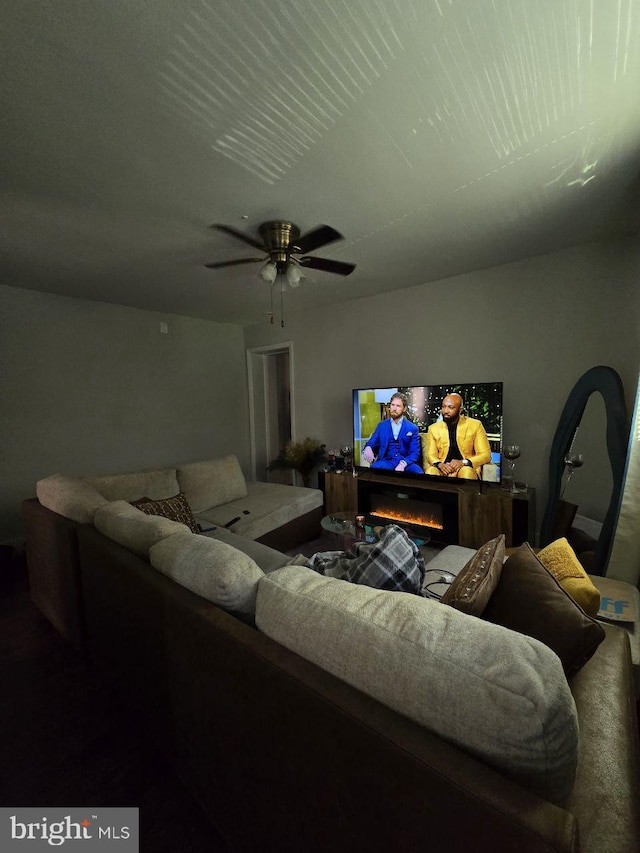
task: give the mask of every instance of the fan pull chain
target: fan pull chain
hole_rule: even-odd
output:
[[[274,317],[273,294],[273,284],[272,282],[270,289],[270,324],[274,324]]]
[[[281,328],[284,328],[285,323],[284,320],[284,288],[282,285],[280,290],[281,302]]]

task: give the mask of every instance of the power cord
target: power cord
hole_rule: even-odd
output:
[[[432,591],[431,587],[439,586],[443,584],[450,586],[457,576],[449,571],[439,571],[436,573],[435,570],[431,570],[431,574],[438,574],[438,579],[429,581],[429,583],[423,583],[421,590],[428,597],[439,600],[443,597],[444,593],[439,593]],[[424,577],[430,573],[428,569]]]

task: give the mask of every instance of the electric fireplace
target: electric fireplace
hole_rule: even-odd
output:
[[[458,540],[458,505],[457,494],[453,492],[423,489],[414,489],[370,481],[360,480],[358,484],[358,510],[365,515],[366,523],[374,526],[378,525],[397,524],[402,527],[407,527],[419,535],[428,534],[433,542],[445,544],[455,544]]]

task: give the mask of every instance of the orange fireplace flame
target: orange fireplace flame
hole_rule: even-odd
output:
[[[368,513],[372,516],[389,520],[426,527],[433,529],[440,530],[444,530],[444,525],[432,516],[426,516],[408,512],[402,513],[392,509],[381,511],[379,510]]]

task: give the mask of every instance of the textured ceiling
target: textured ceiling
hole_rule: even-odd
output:
[[[3,4],[0,62],[5,99],[0,134],[4,177],[0,208],[2,238],[0,268],[4,284],[160,311],[244,324],[263,320],[270,304],[270,287],[256,277],[260,264],[208,271],[202,264],[256,255],[256,250],[207,226],[218,221],[256,236],[259,223],[272,218],[292,219],[304,232],[324,222],[340,231],[346,239],[313,253],[358,264],[349,279],[310,270],[300,288],[286,292],[288,312],[405,287],[582,243],[637,231],[640,154],[640,0],[181,0],[54,0],[10,0]]]

